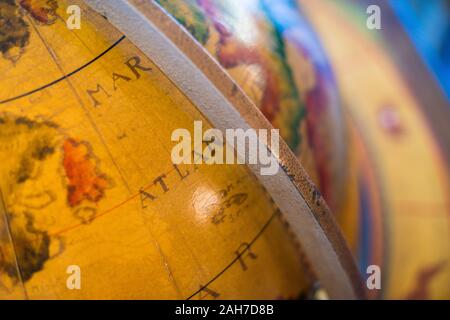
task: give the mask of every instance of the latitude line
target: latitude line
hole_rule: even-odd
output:
[[[259,231],[256,235],[248,244],[244,250],[238,254],[236,256],[227,266],[218,273],[204,285],[199,288],[199,289],[189,296],[186,300],[189,300],[209,286],[212,283],[216,280],[222,275],[240,259],[244,253],[246,253],[250,248],[263,233],[267,228],[270,224],[273,219],[279,214],[281,213],[279,209],[277,208],[272,214],[270,218],[269,219]]]
[[[2,100],[0,100],[0,104],[4,104],[33,94],[47,88],[68,78],[72,76],[81,71],[99,59],[111,50],[116,46],[123,40],[127,37],[124,35],[121,37],[109,47],[97,56],[91,60],[87,62],[78,68],[53,81],[42,86],[14,97],[9,98]]]

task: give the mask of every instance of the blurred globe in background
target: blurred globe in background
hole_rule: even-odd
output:
[[[321,289],[314,268],[271,195],[247,167],[236,166],[173,166],[170,160],[170,132],[200,119],[209,127],[213,124],[158,65],[106,19],[79,0],[84,19],[81,31],[68,30],[62,18],[69,1],[9,0],[0,2],[0,162],[0,213],[5,219],[0,219],[0,297],[14,298],[309,298]],[[449,10],[446,1],[381,1],[381,30],[370,30],[366,26],[368,1],[290,0],[154,0],[166,12],[160,14],[177,22],[170,30],[188,32],[191,48],[201,48],[222,68],[280,134],[319,189],[339,223],[365,281],[368,268],[375,265],[381,269],[381,288],[367,291],[370,298],[421,299],[449,298],[450,271],[449,102]],[[87,286],[80,294],[65,289],[65,267],[75,261],[83,267]],[[305,238],[315,230],[302,230]]]

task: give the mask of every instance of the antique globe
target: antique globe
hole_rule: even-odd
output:
[[[321,189],[332,207],[339,207],[339,191],[343,182],[339,167],[345,163],[346,153],[342,143],[344,134],[336,90],[324,56],[305,20],[292,8],[269,1],[245,3],[245,9],[223,1],[174,2],[168,1],[69,1],[8,0],[0,2],[0,71],[0,192],[0,297],[11,299],[133,299],[206,299],[247,298],[271,299],[312,298],[355,298],[364,296],[357,269],[342,237],[321,195]],[[277,161],[277,174],[269,176],[260,175],[258,166],[242,164],[174,164],[171,158],[172,133],[181,127],[191,131],[194,121],[202,121],[205,128],[241,128],[272,129],[266,118],[282,133],[279,155],[267,150]]]

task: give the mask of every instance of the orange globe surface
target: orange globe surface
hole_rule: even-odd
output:
[[[182,44],[171,42],[155,24],[164,22],[173,34],[188,35],[153,2],[104,2],[86,1],[97,10],[93,10],[83,1],[7,1],[0,3],[4,35],[0,40],[1,57],[0,62],[0,192],[0,297],[8,299],[223,299],[236,298],[283,299],[305,297],[359,298],[363,294],[353,262],[320,194],[283,144],[276,176],[264,177],[248,165],[173,165],[171,133],[180,127],[191,131],[194,121],[202,121],[205,128],[219,127],[224,122],[238,126],[251,127],[245,114],[238,114],[233,106],[253,106],[248,98],[218,66],[209,69],[223,80],[214,83],[182,52]],[[80,29],[69,29],[65,19],[69,5],[78,5],[82,17]],[[297,107],[296,97],[291,108],[300,122],[302,111]],[[234,93],[224,96],[218,88],[228,84]],[[183,44],[194,50],[201,49],[194,41]],[[257,109],[248,107],[247,113],[258,116]],[[129,21],[139,22],[147,27],[138,28]],[[76,272],[81,282],[71,282]],[[274,97],[284,97],[285,93],[274,92]],[[259,114],[262,126],[270,127]],[[148,32],[138,38],[134,32]],[[279,120],[292,116],[289,112]],[[190,72],[176,73],[187,68]]]

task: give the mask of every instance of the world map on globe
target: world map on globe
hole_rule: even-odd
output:
[[[173,165],[170,158],[170,134],[176,128],[189,127],[195,118],[210,123],[157,66],[104,18],[79,1],[84,21],[80,32],[69,30],[62,18],[67,5],[66,1],[3,1],[2,6],[2,37],[0,43],[3,57],[0,62],[1,80],[1,198],[0,292],[3,298],[224,298],[230,297],[287,298],[305,297],[314,293],[317,278],[296,237],[270,194],[249,169],[238,165],[197,166]],[[83,290],[66,290],[67,266],[78,265],[83,273]]]
[[[366,30],[364,13],[353,3],[338,4],[329,1],[259,0],[234,1],[204,0],[116,0],[0,0],[0,299],[254,299],[391,298],[412,299],[447,298],[450,275],[448,165],[423,110],[423,103],[408,84],[391,47],[380,34]],[[192,152],[193,164],[173,164],[171,134],[181,127],[191,132],[195,121],[201,121],[206,129],[233,127],[279,129],[282,140],[276,176],[262,176],[254,165],[204,164],[194,163],[199,154]],[[381,266],[381,289],[366,291],[366,273],[370,266]],[[68,276],[73,268],[82,272],[82,290],[69,290]],[[67,19],[75,5],[81,18],[80,28],[69,28]]]

